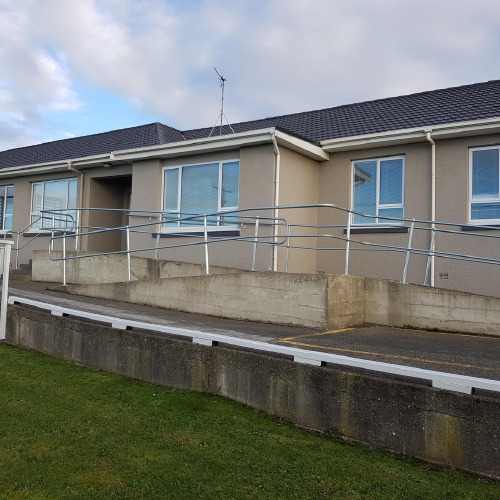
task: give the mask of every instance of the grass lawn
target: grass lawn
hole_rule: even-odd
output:
[[[0,498],[56,499],[61,498],[208,498],[213,499],[262,498],[277,499],[281,498],[406,499],[475,499],[500,498],[500,485],[445,469],[440,469],[408,457],[401,457],[309,433],[230,401],[197,393],[157,387],[90,370],[39,354],[0,344]]]

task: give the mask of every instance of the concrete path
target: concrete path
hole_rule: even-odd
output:
[[[211,317],[108,300],[71,295],[46,289],[52,284],[13,281],[10,286],[10,294],[51,303],[70,308],[129,319],[160,324],[285,345],[311,350],[323,351],[352,357],[368,359],[490,379],[500,380],[500,337],[434,332],[376,326],[365,326],[325,332],[320,332],[307,328],[285,326]]]

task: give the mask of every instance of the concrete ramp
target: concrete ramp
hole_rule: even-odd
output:
[[[84,285],[71,285],[59,288],[73,294],[116,300],[220,317],[280,324],[305,326],[320,329],[333,329],[369,323],[393,326],[410,326],[420,328],[436,328],[444,330],[486,334],[500,336],[500,299],[418,285],[403,284],[395,282],[348,276],[280,273],[235,272],[227,274],[195,276],[115,283]]]

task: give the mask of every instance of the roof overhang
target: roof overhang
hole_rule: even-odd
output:
[[[493,118],[466,122],[436,125],[371,134],[326,140],[320,143],[323,149],[327,152],[331,152],[352,150],[412,143],[427,141],[427,133],[430,132],[434,140],[446,139],[500,133],[500,118]]]
[[[204,153],[238,149],[242,147],[272,143],[274,139],[278,144],[298,152],[305,156],[322,161],[328,160],[329,156],[321,147],[272,128],[258,130],[185,141],[150,147],[118,151],[112,153],[114,159],[118,160],[133,161],[147,159],[176,157]]]
[[[101,167],[104,163],[123,164],[150,159],[159,159],[238,149],[244,147],[275,143],[318,161],[327,161],[330,155],[319,146],[272,128],[258,130],[172,143],[162,145],[116,151],[99,155],[53,162],[5,168],[0,170],[0,177],[13,177],[66,171],[71,166],[77,169]]]

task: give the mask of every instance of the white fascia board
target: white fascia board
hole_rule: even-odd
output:
[[[130,161],[145,159],[166,158],[174,156],[182,156],[207,152],[213,152],[234,149],[244,146],[261,144],[271,142],[275,132],[274,128],[270,128],[253,131],[199,139],[190,140],[179,142],[133,149],[117,151],[113,151],[111,154],[115,160]]]
[[[289,149],[297,152],[312,159],[319,161],[325,161],[329,160],[329,153],[319,146],[316,145],[304,140],[277,130],[275,133],[277,143]]]
[[[75,159],[70,159],[62,161],[19,166],[0,169],[0,177],[15,177],[67,171],[69,164],[77,169],[86,166],[97,166],[102,165],[103,162],[110,161],[110,155],[107,154],[88,157]]]
[[[270,143],[274,136],[278,143],[313,159],[324,161],[329,159],[329,154],[322,150],[322,148],[306,141],[278,131],[274,127],[246,132],[186,141],[130,150],[116,151],[112,153],[115,160],[130,161],[144,159],[165,158],[175,156],[184,156],[194,154],[227,150],[248,146]]]
[[[129,162],[146,159],[163,158],[229,150],[247,146],[271,143],[274,137],[283,145],[313,159],[325,161],[330,156],[319,147],[311,143],[277,131],[273,128],[267,128],[258,130],[179,142],[161,145],[109,152],[110,153],[68,160],[7,168],[0,170],[0,177],[13,177],[65,171],[70,163],[74,168],[83,168],[98,167],[107,162]]]
[[[447,139],[466,136],[477,135],[482,135],[500,132],[500,118],[488,119],[436,125],[432,125],[409,129],[405,129],[364,135],[325,140],[320,143],[323,149],[329,152],[356,149],[363,149],[382,146],[416,142],[423,142],[427,140],[427,133],[431,132],[433,139]]]

